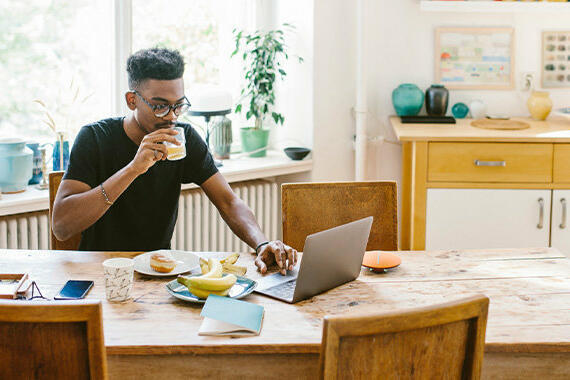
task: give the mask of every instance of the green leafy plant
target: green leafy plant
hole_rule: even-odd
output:
[[[268,31],[257,31],[251,34],[246,34],[242,31],[234,30],[235,46],[232,57],[240,53],[244,64],[245,84],[235,109],[235,113],[241,113],[244,105],[247,107],[246,119],[255,118],[255,129],[261,129],[266,116],[270,114],[276,124],[283,124],[285,119],[282,114],[274,111],[275,101],[275,83],[278,78],[282,79],[287,75],[283,67],[284,62],[289,59],[285,42],[285,31],[277,29]],[[293,30],[294,26],[284,23],[283,29]],[[302,63],[304,58],[297,56],[298,62]]]

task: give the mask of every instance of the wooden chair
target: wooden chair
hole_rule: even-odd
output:
[[[100,301],[29,302],[25,301],[0,301],[0,363],[0,379],[107,379],[107,365],[102,323],[102,310]]]
[[[324,322],[320,361],[320,377],[326,379],[348,378],[355,379],[479,379],[482,367],[489,300],[486,296],[480,295],[454,302],[402,312],[390,312],[374,314],[325,317]]]
[[[50,232],[51,250],[77,250],[81,239],[81,234],[74,235],[74,236],[67,240],[63,241],[58,240],[55,236],[51,227],[52,223],[52,218],[53,206],[58,189],[63,177],[64,171],[57,171],[49,173],[49,216]]]
[[[317,183],[291,183],[282,185],[282,212],[283,242],[300,251],[303,250],[306,237],[311,234],[369,216],[374,216],[367,248],[367,250],[377,250],[394,251],[398,250],[397,193],[396,181],[374,181],[372,182],[339,182]]]

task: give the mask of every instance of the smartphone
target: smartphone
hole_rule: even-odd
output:
[[[91,281],[83,280],[69,280],[58,293],[54,298],[54,300],[71,300],[80,299],[84,298],[95,282]]]

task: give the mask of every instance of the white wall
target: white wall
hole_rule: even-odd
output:
[[[369,134],[382,134],[390,139],[396,139],[387,122],[388,115],[395,114],[391,102],[391,91],[402,82],[414,82],[424,90],[434,81],[434,29],[439,26],[507,26],[515,28],[515,78],[517,89],[513,91],[450,91],[450,106],[459,101],[469,103],[472,98],[479,98],[488,104],[488,113],[507,113],[514,116],[529,115],[525,104],[530,93],[519,90],[523,72],[535,72],[536,86],[540,87],[541,47],[541,30],[570,29],[570,14],[530,13],[498,14],[475,14],[423,12],[419,10],[419,0],[401,0],[396,2],[387,0],[377,1],[367,0],[366,38],[369,86]],[[376,152],[375,167],[370,167],[368,174],[373,178],[400,178],[401,163],[399,147],[391,144],[384,144],[381,148],[382,152]],[[555,107],[570,106],[570,91],[566,89],[549,90]]]
[[[290,146],[296,146],[313,147],[313,67],[314,63],[313,36],[313,1],[301,0],[280,0],[274,2],[272,18],[274,24],[281,28],[283,23],[288,23],[295,26],[295,30],[285,36],[288,48],[289,59],[285,66],[287,74],[284,81],[278,84],[279,94],[276,105],[285,118],[284,124],[274,128],[271,134],[271,144],[280,149]],[[299,63],[297,56],[302,57],[304,61]]]
[[[530,13],[506,14],[472,14],[423,12],[419,10],[419,0],[365,0],[365,50],[368,107],[367,126],[369,136],[383,135],[389,140],[396,140],[387,120],[394,112],[391,102],[391,91],[401,83],[412,82],[424,90],[434,81],[434,28],[438,26],[511,26],[515,28],[516,48],[515,64],[517,87],[523,72],[534,72],[539,87],[540,69],[541,30],[570,29],[570,14]],[[354,155],[352,139],[355,131],[355,125],[351,110],[355,103],[355,56],[356,50],[355,1],[338,0],[290,1],[275,1],[278,10],[302,18],[307,14],[306,9],[313,5],[313,24],[312,37],[309,31],[305,39],[313,37],[312,75],[313,119],[313,180],[354,180]],[[512,115],[528,115],[525,103],[529,93],[517,91],[450,91],[450,106],[458,101],[469,102],[474,96],[488,103],[488,113],[508,113]],[[368,179],[401,179],[401,147],[392,143],[377,145],[371,143],[368,148]],[[306,107],[310,90],[300,83],[295,83],[296,89],[287,95],[287,116],[307,120],[311,113]],[[555,107],[570,106],[570,90],[549,90]],[[306,124],[296,121],[296,125],[286,126],[287,132],[306,139]]]

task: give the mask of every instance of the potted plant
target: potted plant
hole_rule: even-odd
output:
[[[245,84],[241,91],[240,97],[235,108],[235,113],[240,113],[245,110],[247,120],[255,117],[255,126],[242,128],[240,131],[243,151],[251,152],[250,157],[261,157],[266,155],[266,150],[269,134],[269,129],[265,123],[269,114],[276,125],[283,124],[285,118],[281,113],[275,112],[275,83],[278,78],[282,79],[287,75],[282,65],[289,57],[285,43],[285,32],[279,29],[267,31],[257,31],[251,34],[246,34],[242,31],[234,30],[235,40],[235,48],[232,57],[241,52],[244,65],[244,74]],[[284,28],[293,29],[293,25],[283,24]],[[299,63],[303,62],[303,58],[297,57]]]

